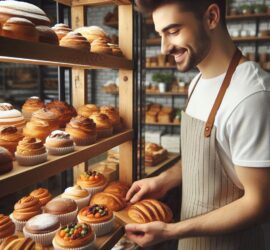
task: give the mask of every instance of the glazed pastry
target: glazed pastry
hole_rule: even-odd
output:
[[[41,206],[45,206],[52,198],[52,196],[47,189],[43,188],[39,188],[34,190],[30,193],[30,196],[34,197],[38,199],[39,199],[39,200],[41,204]]]
[[[6,148],[0,147],[0,175],[10,172],[13,168],[13,158],[11,154]]]
[[[146,143],[145,148],[145,165],[148,166],[153,166],[163,161],[168,158],[168,153],[166,149],[164,149],[160,146],[158,144],[152,143]]]
[[[32,114],[32,116],[31,121],[40,120],[48,122],[51,131],[55,130],[59,128],[59,124],[58,120],[59,116],[53,112],[45,108],[41,109],[40,109]]]
[[[103,106],[100,108],[100,112],[107,115],[109,118],[113,126],[114,130],[116,133],[121,131],[122,129],[122,125],[121,120],[119,114],[119,113],[114,107],[110,106]]]
[[[0,249],[3,250],[35,250],[35,243],[32,239],[28,238],[19,238],[16,234],[5,239],[0,246]]]
[[[53,29],[47,26],[36,26],[36,30],[38,31],[38,38],[39,42],[47,43],[57,45],[59,44],[58,38],[54,30]]]
[[[155,221],[162,221],[166,223],[167,223],[171,222],[173,217],[171,209],[166,205],[163,203],[156,200],[150,199],[145,199],[130,206],[128,210],[128,216],[134,221],[138,223],[147,223]]]
[[[76,145],[81,146],[89,145],[95,142],[97,137],[96,126],[92,119],[86,118],[82,116],[79,115],[75,117],[71,119],[71,120],[67,125],[65,131],[70,134],[71,138],[72,138]]]
[[[68,27],[68,25],[61,23],[59,24],[55,24],[52,28],[52,30],[54,30],[58,38],[59,42],[60,42],[61,39],[70,32],[72,31],[72,29]]]
[[[76,29],[75,32],[77,32],[81,34],[88,40],[90,44],[96,39],[100,38],[105,39],[108,43],[110,40],[110,39],[106,33],[103,29],[97,26],[90,26],[88,27],[81,27]]]
[[[78,111],[78,115],[79,115],[83,116],[87,118],[93,114],[93,113],[98,112],[101,110],[94,104],[85,104],[87,105],[83,105],[79,107],[77,111]]]
[[[41,109],[45,107],[45,104],[41,101],[39,97],[31,97],[26,100],[27,101],[23,104],[22,109],[22,113],[26,120],[29,121],[31,119],[32,113]]]
[[[30,120],[23,129],[23,135],[26,136],[36,138],[42,141],[43,142],[45,142],[46,137],[49,135],[52,129],[48,122],[42,120],[32,119],[34,120]]]
[[[3,24],[1,34],[3,36],[15,39],[24,40],[34,42],[38,42],[38,32],[33,23],[27,19],[23,18],[15,17],[11,17]]]
[[[112,49],[108,44],[108,40],[101,38],[97,38],[99,39],[95,39],[91,44],[91,52],[96,53],[107,54],[112,55]]]
[[[73,223],[61,228],[57,233],[53,241],[53,246],[57,249],[71,249],[75,250],[78,249],[76,248],[85,250],[88,249],[92,249],[91,246],[95,239],[95,235],[93,231],[89,225],[81,223]]]
[[[90,44],[85,37],[84,37],[79,33],[74,32],[70,32],[60,40],[60,46],[72,48],[74,49],[78,49],[85,52],[89,52],[90,50]]]
[[[3,240],[3,239],[8,237],[14,234],[15,232],[15,225],[12,221],[9,216],[6,216],[2,214],[0,214],[0,244]]]
[[[111,182],[104,190],[104,192],[113,194],[123,197],[121,198],[125,198],[128,191],[130,187],[126,184],[122,182]]]
[[[11,126],[7,127],[4,127],[0,128],[0,146],[6,148],[14,157],[14,154],[16,150],[16,148],[20,140],[22,140],[24,136],[23,135],[21,132],[19,132],[15,126]]]
[[[24,126],[26,122],[21,112],[15,109],[14,109],[12,105],[8,103],[0,103],[0,127],[7,126],[13,126],[17,127],[17,128],[20,132]]]
[[[109,193],[101,192],[100,193],[96,193],[91,199],[90,201],[90,205],[98,204],[106,206],[109,210],[116,211],[122,210],[122,209],[126,207],[127,204],[126,203],[125,199],[117,195]]]
[[[93,119],[93,120],[96,124],[96,129],[98,138],[100,138],[112,136],[113,132],[113,127],[111,122],[107,115],[97,112],[95,112],[88,118]]]

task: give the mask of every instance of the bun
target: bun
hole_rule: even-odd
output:
[[[29,121],[31,117],[33,112],[37,111],[45,107],[45,105],[43,101],[41,101],[39,97],[29,97],[23,105],[22,108],[23,117],[24,115],[25,119]]]
[[[102,38],[97,38],[99,39],[95,39],[91,44],[91,52],[95,53],[108,54],[112,55],[112,50],[110,46],[109,47],[108,42],[107,40]]]
[[[52,196],[47,189],[43,188],[39,188],[34,190],[30,193],[30,196],[34,197],[38,199],[40,201],[41,205],[42,206],[46,205],[52,198]]]
[[[55,24],[52,28],[52,30],[54,30],[58,38],[59,42],[60,42],[61,39],[70,32],[72,31],[72,29],[68,27],[68,25],[61,23],[59,24]]]
[[[50,27],[46,26],[36,26],[37,32],[38,30],[39,42],[40,42],[52,44],[57,45],[59,44],[58,38],[55,32]]]
[[[47,122],[49,124],[50,128],[51,131],[55,130],[59,128],[59,124],[58,119],[59,118],[58,114],[55,113],[45,108],[41,109],[40,109],[32,114],[32,116],[31,121],[40,120]]]
[[[156,200],[150,199],[145,199],[130,206],[128,210],[128,216],[134,221],[138,223],[147,223],[155,221],[162,221],[166,223],[168,223],[172,221],[172,212],[168,206],[163,203]]]
[[[12,235],[15,233],[15,225],[10,218],[11,217],[6,216],[2,214],[0,214],[0,240]]]
[[[2,147],[0,147],[0,175],[10,172],[13,168],[13,158],[10,152],[6,149]]]
[[[49,135],[52,130],[48,122],[47,122],[43,120],[37,120],[33,119],[35,120],[30,120],[23,129],[23,133],[25,137],[26,136],[36,138],[42,141],[43,142],[45,142],[46,137]]]
[[[93,119],[96,125],[96,129],[98,137],[100,138],[112,136],[113,132],[113,127],[110,120],[107,115],[101,113],[95,112],[88,118]]]
[[[79,115],[83,116],[87,118],[93,114],[93,113],[98,112],[101,110],[94,104],[85,104],[87,105],[83,105],[79,107],[77,111],[78,111],[78,115]]]
[[[107,115],[111,122],[113,126],[114,130],[114,132],[120,132],[122,129],[121,119],[119,113],[114,107],[110,106],[103,106],[100,108],[100,112],[106,115]]]
[[[110,40],[110,39],[105,31],[101,28],[97,26],[91,26],[87,27],[81,27],[76,29],[76,30],[74,31],[79,33],[87,39],[91,45],[93,41],[99,38],[101,38],[107,41],[108,43]]]
[[[60,40],[60,46],[67,47],[75,49],[78,49],[85,52],[89,52],[90,50],[90,45],[86,38],[84,37],[79,33],[74,32],[70,32]]]
[[[128,191],[130,187],[126,184],[122,182],[111,182],[104,190],[104,192],[113,194],[123,197],[121,198],[125,198]]]

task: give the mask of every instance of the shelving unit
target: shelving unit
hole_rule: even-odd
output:
[[[174,122],[168,123],[161,123],[155,122],[157,123],[145,123],[145,125],[156,126],[180,126],[181,123],[172,123]]]

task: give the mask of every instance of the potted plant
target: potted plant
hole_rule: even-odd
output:
[[[252,14],[252,9],[251,5],[243,4],[244,5],[240,6],[240,10],[243,15],[247,15]]]
[[[267,6],[263,4],[254,4],[253,7],[253,12],[256,14],[266,13],[267,11]]]
[[[166,92],[167,88],[167,85],[172,84],[170,83],[174,80],[174,76],[171,74],[165,74],[158,72],[154,74],[153,73],[152,80],[157,83],[158,83],[159,89],[160,92],[162,93]]]

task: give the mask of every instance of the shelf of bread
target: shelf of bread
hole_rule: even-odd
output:
[[[55,0],[56,2],[69,6],[93,6],[106,5],[111,4],[122,5],[126,5],[131,4],[131,1],[127,0]]]
[[[133,139],[133,130],[130,129],[107,138],[99,140],[96,143],[89,146],[76,146],[74,152],[67,154],[63,156],[58,156],[48,155],[48,160],[45,162],[35,166],[27,167],[20,166],[16,160],[13,164],[13,169],[11,172],[4,174],[0,176],[0,197],[4,196],[11,193],[15,192],[19,189],[45,179],[49,177],[57,174],[78,164],[86,161],[91,158],[96,156],[112,148]],[[16,183],[16,185],[12,184]]]
[[[264,18],[270,18],[270,13],[256,13],[258,14],[252,13],[254,14],[248,14],[242,15],[244,14],[240,15],[242,14],[236,15],[230,15],[226,16],[226,19],[229,20],[240,20],[249,19]]]
[[[235,37],[231,39],[235,42],[269,42],[270,40],[270,36],[267,36],[263,37]]]
[[[78,49],[67,48],[55,45],[25,41],[4,37],[0,37],[0,60],[3,62],[21,63],[54,66],[70,67],[91,68],[98,68],[132,69],[132,61],[121,57],[114,56],[89,52],[87,53]]]
[[[149,123],[151,122],[147,122],[146,124],[145,122],[145,125],[154,126],[179,126],[182,124],[179,122],[173,122],[167,123],[155,122]]]

